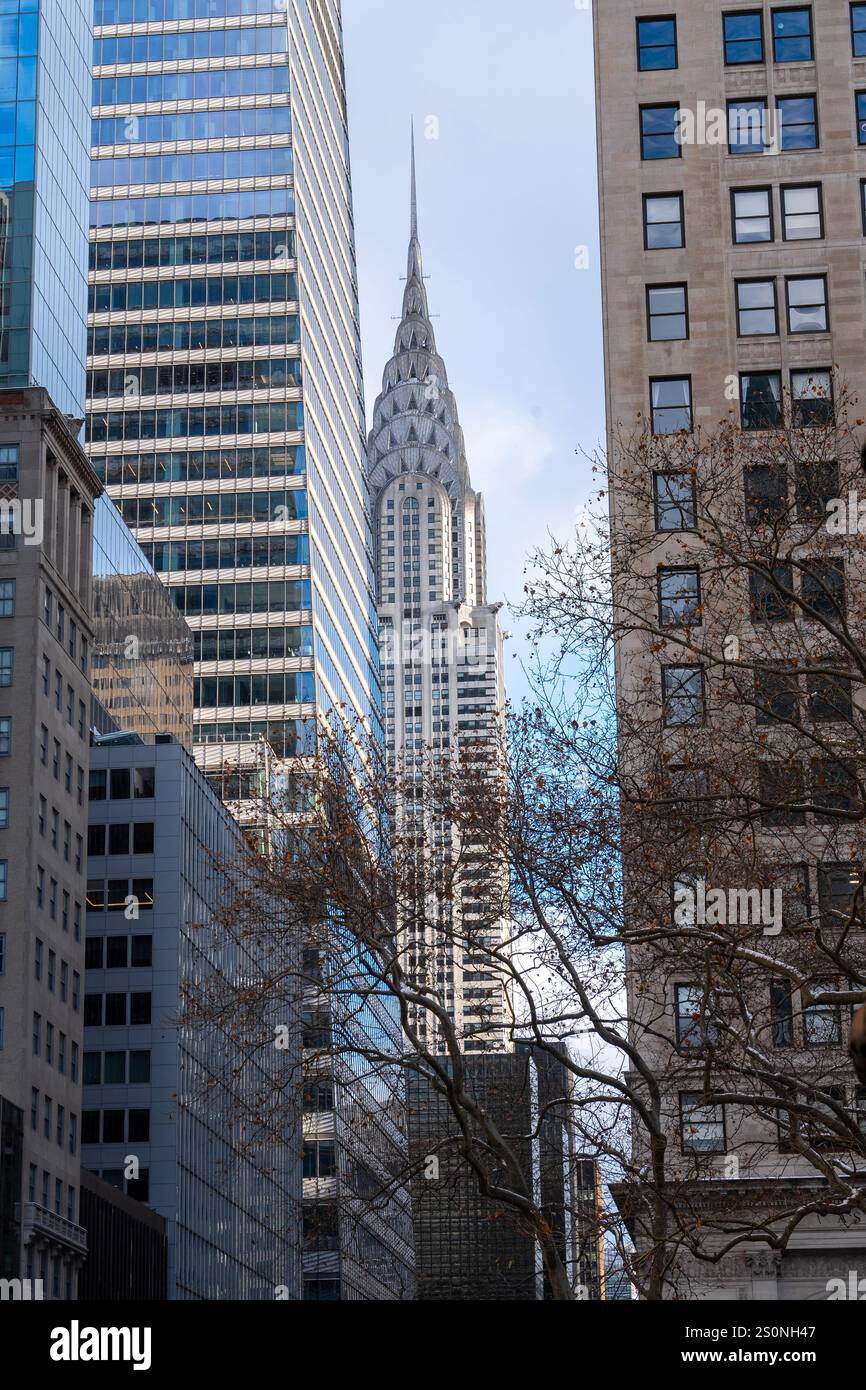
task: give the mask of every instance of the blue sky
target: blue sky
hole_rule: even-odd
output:
[[[603,438],[603,375],[599,283],[591,14],[568,0],[447,0],[425,6],[402,0],[343,0],[350,128],[368,419],[390,354],[401,301],[409,222],[409,123],[414,114],[417,135],[420,233],[434,326],[460,411],[473,483],[485,493],[488,521],[490,599],[520,599],[525,554],[552,530],[562,537],[591,489],[589,466],[575,451],[595,448]],[[522,694],[517,624],[505,616],[515,639],[507,673],[511,698]],[[588,246],[589,268],[576,269],[575,249]]]

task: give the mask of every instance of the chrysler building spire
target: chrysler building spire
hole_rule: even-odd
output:
[[[471,486],[456,401],[436,342],[428,306],[419,237],[416,156],[413,126],[411,154],[410,235],[402,314],[374,413],[368,448],[368,471],[378,562],[378,599],[388,761],[392,767],[420,770],[429,751],[443,760],[482,759],[493,777],[503,726],[504,695],[502,635],[496,606],[486,604],[486,556],[483,500]],[[459,850],[452,822],[401,802],[394,818],[414,843],[438,846],[435,855],[414,867],[412,882],[424,926],[408,963],[417,987],[435,989],[454,1016],[467,1052],[510,1050],[510,1011],[505,985],[488,970],[480,981],[473,979],[472,950],[465,945],[475,931],[498,943],[506,939],[507,876],[491,866],[491,857],[477,843]],[[460,856],[461,864],[448,905],[420,886],[432,874],[431,884]],[[471,982],[470,998],[464,998],[464,978]],[[418,1026],[427,1027],[422,1010]]]

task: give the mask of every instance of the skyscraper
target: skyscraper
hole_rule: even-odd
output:
[[[17,1171],[4,1183],[1,1262],[4,1275],[41,1280],[45,1297],[72,1296],[87,1242],[78,1217],[81,1017],[89,688],[91,543],[98,483],[77,440],[84,411],[84,320],[86,305],[87,113],[86,106],[89,18],[80,0],[15,0],[0,15],[0,588],[0,766],[0,1093],[5,1135],[17,1132]],[[17,1110],[24,1124],[11,1124]]]
[[[84,363],[86,339],[86,254],[88,178],[88,120],[87,101],[90,34],[90,0],[10,0],[0,17],[0,270],[3,292],[0,304],[0,387],[41,386],[61,413],[81,419],[84,412]]]
[[[363,415],[356,278],[339,5],[333,0],[145,0],[97,0],[94,51],[88,441],[93,464],[195,633],[196,743],[266,737],[281,757],[310,750],[316,713],[340,703],[374,730],[380,725],[371,544],[363,465]]]
[[[820,468],[815,425],[834,424],[834,391],[865,398],[864,193],[866,3],[787,5],[696,0],[660,8],[649,0],[594,0],[607,407],[614,551],[643,549],[632,575],[654,616],[638,618],[618,649],[617,676],[623,728],[651,717],[683,811],[703,833],[702,865],[737,828],[733,812],[714,837],[711,819],[693,808],[706,795],[754,805],[748,779],[755,775],[764,804],[752,821],[758,862],[785,885],[785,931],[757,943],[782,963],[799,949],[803,974],[836,975],[817,946],[836,921],[853,917],[850,950],[862,950],[862,865],[853,832],[824,815],[816,750],[843,750],[852,731],[842,702],[821,707],[808,676],[809,703],[801,703],[800,674],[830,637],[799,605],[772,612],[773,570],[765,603],[756,600],[758,582],[744,563],[720,570],[711,521],[725,507],[739,554],[752,554],[755,574],[772,551],[839,576],[841,610],[862,613],[862,569],[848,542],[827,536],[824,507],[840,487],[836,453]],[[664,1098],[671,1170],[680,1174],[704,1166],[697,1189],[683,1181],[671,1202],[695,1230],[717,1218],[719,1242],[729,1213],[782,1230],[782,1214],[802,1204],[803,1216],[787,1248],[741,1247],[715,1267],[683,1257],[672,1277],[687,1297],[822,1298],[829,1276],[845,1272],[861,1239],[848,1228],[844,1213],[815,1215],[807,1204],[827,1199],[823,1167],[856,1146],[856,1117],[851,1136],[829,1134],[812,1118],[808,1140],[792,1140],[797,1123],[758,1080],[754,1105],[704,1103],[703,1054],[694,1023],[701,987],[663,959],[651,975],[631,974],[630,1014],[654,1064],[677,1076]],[[861,1115],[864,1102],[844,1053],[845,1009],[825,1006],[820,1029],[807,994],[781,972],[778,982],[759,976],[751,1017],[771,1074],[799,1077],[828,1124]],[[665,594],[701,589],[691,656],[683,658],[676,607],[664,609]],[[755,758],[745,759],[737,741],[713,758],[712,730],[735,708],[738,730],[755,727]],[[621,1206],[644,1254],[649,1232],[629,1194],[619,1189]],[[795,794],[770,784],[782,757],[794,781],[804,776],[798,810],[788,810]],[[726,465],[705,445],[721,423],[731,429]],[[785,672],[787,705],[772,703],[760,684]],[[636,926],[649,917],[647,902],[633,895],[627,909]],[[641,466],[623,439],[645,431]],[[641,1033],[642,997],[660,1008]],[[723,1058],[732,1057],[736,1026],[725,1038]],[[862,443],[858,406],[848,421]],[[669,468],[680,440],[683,464]],[[842,419],[834,446],[846,442]]]
[[[82,1165],[163,1216],[168,1224],[168,1299],[266,1300],[301,1297],[301,1210],[300,1097],[297,1091],[279,1095],[279,1080],[290,1060],[285,1053],[252,1044],[242,1024],[226,1029],[202,1004],[212,975],[255,975],[263,954],[227,941],[215,922],[234,885],[253,871],[245,864],[242,832],[188,752],[168,734],[145,740],[134,732],[97,737],[90,768],[82,1121]],[[301,1041],[296,1027],[292,1041],[299,1054]]]
[[[485,516],[482,496],[472,488],[456,401],[436,342],[428,305],[419,237],[415,153],[413,136],[409,252],[401,321],[375,409],[368,447],[368,477],[374,505],[387,752],[392,768],[420,778],[428,752],[448,759],[453,752],[490,757],[493,769],[500,745],[504,712],[503,638],[498,616],[501,605],[487,604]],[[403,785],[397,819],[418,853],[420,885],[415,921],[405,924],[408,965],[417,981],[437,991],[453,1015],[468,1052],[508,1048],[508,1008],[501,982],[490,978],[490,952],[505,939],[503,881],[482,847],[463,846],[461,859],[466,875],[447,904],[435,890],[437,876],[459,853],[451,825],[408,796]],[[475,960],[471,942],[473,932],[484,935],[483,947]],[[429,1029],[423,1009],[416,1018],[423,1039]],[[488,892],[478,893],[479,876]]]
[[[382,739],[372,542],[365,464],[363,393],[340,4],[328,0],[97,0],[94,56],[88,443],[94,466],[193,630],[195,649],[195,744],[212,746],[198,755],[227,800],[251,757],[266,763],[265,803],[275,762],[314,751],[319,717],[332,712]],[[395,1193],[388,1213],[355,1217],[372,1182],[385,1186],[405,1156],[404,1118],[347,1064],[308,1056],[304,1193],[309,1207],[304,1292],[309,1299],[404,1297],[413,1280],[407,1193]],[[371,1002],[368,1024],[400,1055],[400,1029],[388,1000]],[[332,1041],[339,1019],[311,1034]]]

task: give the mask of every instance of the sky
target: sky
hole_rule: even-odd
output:
[[[401,305],[409,233],[410,117],[416,125],[420,238],[437,341],[458,405],[473,485],[484,493],[488,522],[489,601],[520,602],[527,553],[571,532],[591,488],[590,466],[582,454],[602,444],[604,420],[591,11],[578,0],[451,0],[415,5],[408,0],[342,0],[368,424],[392,347]],[[506,611],[503,625],[514,634],[506,674],[510,698],[519,700],[526,689],[521,667],[527,649],[520,624]]]

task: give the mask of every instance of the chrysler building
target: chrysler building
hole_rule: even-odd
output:
[[[485,776],[495,779],[504,730],[503,638],[498,605],[487,604],[484,500],[471,484],[456,403],[436,341],[429,311],[419,242],[414,141],[413,137],[410,240],[402,316],[375,409],[368,450],[369,483],[377,549],[380,634],[387,748],[390,766],[401,773],[396,821],[403,860],[414,876],[416,908],[403,924],[405,960],[414,983],[435,993],[452,1015],[466,1052],[511,1050],[508,996],[494,957],[507,961],[507,873],[497,869],[481,836],[461,845],[450,818],[430,807],[430,768],[486,768]],[[423,1009],[417,1019],[422,1041],[435,1041]]]

